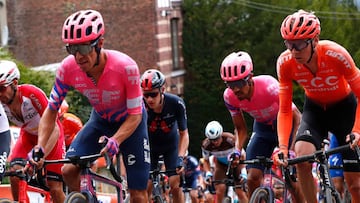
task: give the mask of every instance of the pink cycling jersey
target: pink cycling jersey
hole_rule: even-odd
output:
[[[40,118],[47,106],[48,102],[47,98],[45,94],[42,90],[35,86],[27,84],[22,85],[18,85],[19,101],[21,104],[21,117],[15,116],[11,111],[7,105],[3,105],[6,114],[8,118],[12,123],[21,128],[19,137],[14,147],[11,152],[9,159],[12,160],[16,158],[22,158],[26,159],[28,154],[33,147],[37,144],[38,134],[38,129]],[[63,132],[62,127],[59,120],[57,120],[57,124],[60,128],[59,133],[59,138],[56,144],[51,152],[47,155],[46,159],[60,159],[64,157],[65,152],[65,148]],[[61,174],[61,164],[52,164],[46,167],[48,170]]]
[[[224,100],[228,109],[232,116],[242,113],[242,111],[246,112],[252,116],[256,121],[261,123],[270,124],[277,119],[277,116],[279,108],[279,84],[277,80],[273,77],[268,75],[261,75],[253,77],[254,85],[254,92],[250,100],[239,100],[236,96],[231,89],[227,88],[224,92]],[[293,109],[297,107],[293,103]]]
[[[50,109],[57,111],[60,107],[62,101],[66,95],[71,86],[86,96],[96,112],[103,118],[111,122],[119,121],[125,118],[127,114],[142,114],[142,93],[139,82],[140,74],[136,62],[125,54],[117,51],[109,50],[104,50],[107,58],[104,70],[97,83],[97,84],[84,72],[80,68],[76,63],[74,56],[70,55],[63,60],[61,65],[57,71],[55,84],[51,92],[49,104]],[[130,89],[132,91],[125,92]]]

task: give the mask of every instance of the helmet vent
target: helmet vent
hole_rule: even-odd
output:
[[[86,29],[86,35],[90,35],[92,32],[92,26],[88,26]]]
[[[243,73],[247,70],[246,69],[245,65],[242,65],[240,71],[241,69],[241,73]]]
[[[71,25],[70,33],[70,37],[69,38],[73,39],[74,37],[74,25]]]
[[[237,68],[238,68],[236,64],[234,67],[234,76],[235,76],[239,75],[237,73]]]
[[[231,77],[231,66],[229,66],[228,69],[228,77]]]
[[[84,22],[85,18],[81,18],[79,22],[79,25],[82,25]]]
[[[76,32],[76,36],[77,38],[81,38],[82,37],[81,34],[81,29],[77,29]]]

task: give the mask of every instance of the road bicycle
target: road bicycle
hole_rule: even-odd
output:
[[[236,193],[235,190],[237,189],[241,189],[245,192],[247,191],[246,184],[246,180],[245,176],[240,178],[237,174],[237,168],[231,166],[233,165],[232,160],[230,160],[227,167],[226,174],[226,178],[221,180],[214,180],[213,183],[216,184],[225,184],[226,187],[224,199],[223,199],[222,203],[231,203],[238,202],[238,198]],[[235,184],[240,181],[242,183],[240,184]],[[242,164],[244,163],[239,163]]]
[[[345,145],[326,150],[320,150],[316,151],[312,154],[291,159],[287,160],[289,165],[292,165],[303,162],[317,163],[317,173],[319,180],[321,190],[324,195],[324,203],[341,203],[342,199],[340,198],[340,194],[337,192],[331,179],[329,173],[328,157],[333,154],[340,153],[346,150],[350,150],[350,144]],[[355,152],[359,158],[358,161],[360,160],[360,151],[357,145],[355,148]]]
[[[263,182],[260,187],[256,188],[252,194],[250,198],[249,203],[257,203],[261,202],[268,203],[280,202],[287,203],[291,202],[291,195],[289,189],[293,189],[291,184],[296,180],[293,176],[293,169],[289,166],[283,169],[282,170],[282,176],[276,175],[272,169],[273,160],[269,158],[261,156],[257,156],[255,159],[247,160],[240,160],[240,163],[245,164],[259,164],[265,167],[264,171],[264,175]],[[281,196],[281,201],[280,198],[276,198],[276,194],[274,190],[275,183],[282,186],[283,191]]]
[[[19,179],[19,187],[18,202],[21,203],[50,203],[52,202],[50,193],[48,188],[45,183],[45,177],[43,173],[39,170],[38,172],[31,175],[21,169],[14,171],[7,171],[5,172],[4,177],[18,177]],[[5,198],[1,199],[0,198],[0,203],[12,203],[13,201],[9,199]]]
[[[164,177],[167,173],[176,171],[174,170],[168,170],[162,171],[159,167],[149,172],[151,181],[152,181],[152,199],[153,203],[165,203],[166,201],[166,197],[165,199],[164,195],[168,186],[166,185],[165,184]]]
[[[80,175],[80,192],[72,192],[67,195],[65,199],[64,203],[90,203],[111,202],[107,199],[101,199],[98,194],[97,196],[95,182],[98,182],[110,185],[116,188],[116,198],[118,203],[129,202],[129,197],[124,189],[122,184],[124,179],[119,175],[120,165],[120,154],[116,154],[116,166],[114,166],[113,160],[105,153],[104,155],[98,154],[83,156],[78,156],[68,157],[67,159],[55,160],[45,160],[45,164],[58,163],[68,164],[70,163],[79,166],[81,170]],[[93,161],[101,157],[104,156],[109,170],[114,179],[98,174],[92,171],[91,168]]]

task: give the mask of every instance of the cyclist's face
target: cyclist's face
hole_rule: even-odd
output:
[[[102,46],[103,38],[100,38],[100,39],[93,43],[89,42],[85,43],[68,45],[67,48],[68,53],[72,54],[75,58],[76,62],[83,71],[86,72],[90,71],[93,68],[97,61],[97,54],[95,50],[95,46],[100,48]]]
[[[143,91],[143,95],[144,99],[147,104],[151,109],[156,109],[160,104],[161,106],[160,102],[161,98],[161,94],[159,89],[154,89],[156,90],[147,91]]]
[[[11,84],[1,85],[0,88],[0,101],[5,104],[7,104],[9,101],[13,99],[14,91],[13,86],[12,88],[13,84],[14,83],[9,83]]]

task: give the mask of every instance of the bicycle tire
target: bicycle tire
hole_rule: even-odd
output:
[[[231,197],[226,196],[226,198],[225,196],[222,202],[223,203],[232,203],[232,201]]]
[[[159,196],[154,196],[154,198],[153,203],[164,203],[163,199]]]
[[[13,201],[9,199],[5,198],[1,198],[0,201],[0,203],[13,203]]]
[[[336,190],[335,193],[332,192],[330,188],[326,188],[325,191],[325,199],[324,199],[325,201],[323,202],[328,203],[336,203],[341,202],[340,196],[338,192]]]
[[[262,188],[260,187],[255,190],[251,196],[249,203],[260,203],[258,202],[265,203],[273,203],[274,201],[274,197],[272,192],[271,189],[267,188]]]
[[[71,192],[71,193],[67,195],[64,201],[64,203],[87,203],[87,199],[84,194],[83,194],[79,192]]]

